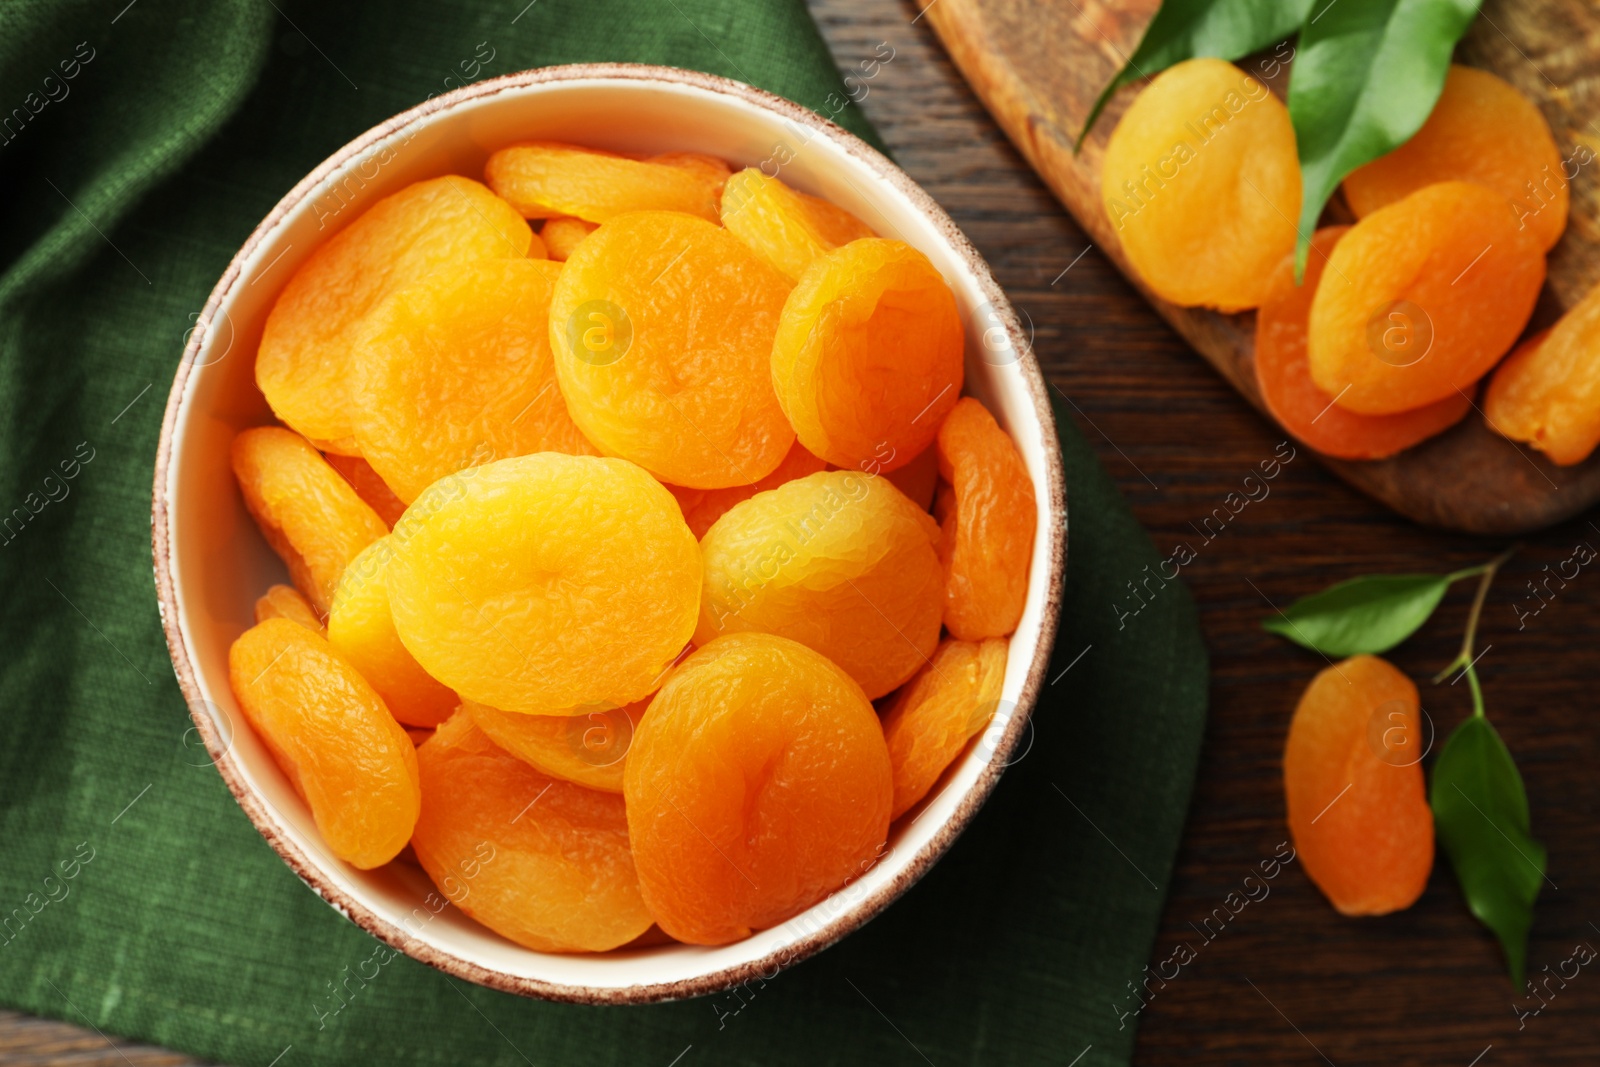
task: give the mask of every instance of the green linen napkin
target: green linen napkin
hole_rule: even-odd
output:
[[[1135,1017],[1125,1014],[1154,935],[1202,741],[1207,674],[1192,605],[1180,584],[1166,585],[1137,616],[1125,615],[1125,584],[1159,558],[1065,414],[1059,412],[1071,505],[1067,598],[1056,657],[1028,750],[959,843],[920,885],[862,931],[755,992],[650,1007],[592,1008],[528,1001],[471,986],[387,951],[300,884],[251,827],[200,750],[168,663],[153,592],[147,515],[161,408],[188,329],[230,256],[277,199],[322,158],[375,122],[459,83],[542,65],[603,59],[675,64],[742,79],[827,112],[839,76],[800,0],[482,0],[313,3],[281,0],[8,0],[0,12],[0,606],[0,1003],[229,1063],[564,1064],[1118,1064],[1130,1057]],[[330,984],[377,966],[380,974],[331,1015]],[[850,107],[837,118],[868,137],[867,123]]]

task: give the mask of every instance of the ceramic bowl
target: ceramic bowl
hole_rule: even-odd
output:
[[[882,154],[816,113],[749,86],[695,72],[636,65],[579,65],[543,69],[482,81],[428,101],[366,132],[317,167],[279,202],[232,259],[196,322],[170,392],[158,451],[153,498],[153,549],[160,604],[175,671],[206,750],[251,821],[297,875],[336,909],[386,943],[451,975],[512,993],[587,1003],[638,1003],[703,994],[775,972],[828,946],[881,912],[933,865],[968,824],[1019,750],[1053,644],[1064,565],[1065,514],[1063,470],[1045,383],[1015,314],[980,257],[935,202]],[[883,236],[905,240],[925,253],[954,289],[967,335],[967,386],[1012,434],[1030,473],[1040,507],[1027,604],[1011,645],[1000,711],[919,807],[894,824],[883,859],[848,886],[792,920],[733,944],[712,948],[667,944],[592,955],[543,954],[515,945],[445,905],[421,870],[402,861],[364,872],[336,860],[321,843],[308,810],[239,713],[227,681],[229,643],[252,624],[254,599],[286,574],[249,519],[229,468],[229,444],[236,431],[273,421],[252,374],[263,319],[284,283],[316,247],[375,201],[417,180],[450,173],[480,178],[490,151],[526,139],[567,141],[637,155],[684,149],[710,153],[740,167],[753,165],[858,214]]]

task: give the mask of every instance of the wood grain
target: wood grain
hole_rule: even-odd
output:
[[[1169,304],[1145,289],[1125,262],[1116,235],[1101,205],[1099,179],[1107,139],[1140,85],[1121,89],[1075,156],[1072,145],[1095,98],[1132,53],[1160,0],[966,0],[938,0],[926,14],[959,67],[1014,143],[1091,238],[1139,287],[1159,313],[1256,408],[1266,415],[1252,368],[1254,313],[1229,315]],[[1578,467],[1556,467],[1537,453],[1496,436],[1475,412],[1448,432],[1385,461],[1321,460],[1340,477],[1421,523],[1480,533],[1516,533],[1546,527],[1600,500],[1600,454]],[[1600,10],[1568,0],[1518,4],[1490,0],[1461,50],[1465,61],[1500,73],[1541,105],[1565,158],[1579,146],[1600,146],[1600,129],[1593,125],[1597,53],[1573,44],[1600,38]],[[1600,188],[1590,163],[1572,182],[1572,223],[1549,260],[1550,280],[1532,326],[1541,329],[1600,279]],[[1286,83],[1285,51],[1240,62],[1281,94]]]

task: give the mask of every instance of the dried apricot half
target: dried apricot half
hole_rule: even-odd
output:
[[[1351,173],[1343,182],[1344,197],[1359,218],[1431,184],[1459,179],[1483,185],[1506,196],[1519,227],[1531,230],[1540,249],[1547,250],[1559,240],[1568,219],[1569,191],[1562,157],[1546,120],[1538,107],[1514,86],[1488,71],[1452,64],[1440,96],[1424,125],[1399,148]]]
[[[319,634],[325,634],[323,623],[309,602],[299,591],[288,585],[278,584],[272,586],[255,602],[254,616],[257,623],[262,622],[269,618],[284,618],[302,625]]]
[[[455,175],[415,183],[380,201],[320,247],[292,276],[268,315],[256,360],[256,381],[278,418],[327,450],[356,454],[345,378],[349,355],[364,317],[386,296],[419,280],[438,268],[486,258],[522,258],[533,241],[527,222],[482,184]]]
[[[1390,456],[1439,433],[1460,420],[1472,406],[1471,397],[1458,392],[1423,407],[1388,415],[1362,415],[1342,408],[1312,380],[1306,353],[1306,334],[1313,296],[1323,276],[1327,258],[1349,226],[1323,228],[1314,235],[1302,283],[1296,285],[1294,254],[1287,254],[1274,273],[1266,296],[1257,313],[1254,356],[1255,374],[1265,404],[1280,424],[1300,441],[1324,454],[1349,459],[1378,459]]]
[[[229,653],[229,681],[244,715],[310,809],[321,837],[336,857],[366,870],[388,862],[405,846],[417,821],[420,801],[417,761],[412,742],[370,685],[322,637],[305,626],[282,618],[270,618],[247,631],[234,642]]]
[[[285,562],[296,586],[305,594],[319,614],[327,614],[343,569],[360,551],[389,531],[385,523],[303,437],[281,427],[264,427],[244,430],[232,442],[232,465],[248,509],[270,545]]]
[[[492,743],[464,711],[442,724],[416,751],[422,786],[422,810],[411,842],[419,862],[447,898],[469,916],[516,943],[542,952],[599,952],[635,940],[651,926],[629,846],[628,827],[622,797],[551,778]]]
[[[434,484],[412,504],[395,531],[385,578],[396,629],[405,645],[426,671],[466,699],[508,711],[536,714],[593,703],[627,704],[651,692],[694,631],[703,574],[699,548],[671,494],[639,467],[621,460],[543,452],[468,469]]]
[[[1467,390],[1507,352],[1529,318],[1545,274],[1545,257],[1530,231],[1520,230],[1503,195],[1479,185],[1455,181],[1430,185],[1363,218],[1341,238],[1331,254],[1311,305],[1307,346],[1310,371],[1315,384],[1350,412],[1380,416],[1421,407]]]
[[[1283,256],[1294,249],[1301,204],[1301,184],[1295,136],[1287,109],[1263,84],[1231,64],[1213,57],[1183,61],[1158,74],[1131,103],[1107,142],[1100,181],[1103,203],[1130,266],[1158,297],[1182,306],[1206,306],[1232,312],[1258,306],[1265,295],[1267,278]]]
[[[1488,426],[1512,440],[1527,442],[1559,465],[1577,464],[1590,456],[1600,441],[1600,286],[1594,287],[1548,331],[1527,339],[1496,371],[1485,394],[1484,413]]]
[[[754,496],[730,509],[703,536],[704,585],[694,642],[703,647],[720,635],[752,631],[776,634],[810,647],[838,664],[873,699],[892,691],[923,665],[938,643],[945,582],[935,544],[939,533],[935,522],[887,481],[850,470],[811,474]]]
[[[504,711],[468,701],[462,705],[476,724],[497,745],[547,775],[594,789],[622,793],[626,757],[635,731],[647,705],[648,698],[620,708],[608,704],[569,709],[565,713],[536,715]]]
[[[870,463],[883,473],[906,464],[932,442],[942,417],[954,406],[963,384],[964,335],[952,291],[925,255],[903,242],[865,237],[814,259],[787,298],[771,349],[771,378],[784,413],[807,450],[841,468],[863,469]]]
[[[525,218],[573,217],[600,224],[628,211],[683,211],[714,223],[718,218],[717,196],[722,183],[700,168],[669,163],[642,161],[562,143],[536,142],[507,147],[491,154],[486,166],[486,183]]]
[[[1289,824],[1297,854],[1307,873],[1340,913],[1351,915],[1379,915],[1406,908],[1421,895],[1431,870],[1434,852],[1434,820],[1426,798],[1421,760],[1424,745],[1416,685],[1387,661],[1371,656],[1357,656],[1320,671],[1300,699],[1290,726],[1284,757],[1284,778]]]
[[[796,282],[814,259],[854,240],[875,236],[870,228],[855,216],[828,202],[800,192],[755,168],[747,168],[729,178],[721,199],[721,224],[752,249],[762,260]]]
[[[769,634],[726,635],[695,652],[676,668],[648,707],[628,755],[624,790],[629,830],[644,898],[659,926],[674,938],[693,944],[723,944],[786,920],[869,869],[886,841],[892,794],[890,762],[876,714],[857,684],[828,659],[795,642]]]
[[[977,642],[947,640],[941,643],[929,662],[895,696],[881,719],[893,773],[894,790],[891,818],[898,818],[922,799],[971,738],[986,727],[999,704],[1009,644],[1000,637]]]
[[[697,538],[702,537],[717,520],[735,505],[761,492],[775,488],[795,479],[825,470],[828,464],[812,454],[796,440],[777,469],[754,484],[719,489],[701,490],[669,486],[678,500],[686,521]]]
[[[370,506],[391,529],[407,506],[383,480],[364,458],[329,452],[323,455],[328,463],[345,478],[355,490],[358,496]]]
[[[978,400],[964,396],[940,426],[937,445],[941,478],[951,486],[949,506],[941,521],[939,549],[946,577],[943,622],[953,636],[966,642],[1008,635],[1017,627],[1026,599],[1037,513],[1032,481],[1015,445]]]
[[[576,424],[602,452],[636,462],[665,482],[691,488],[720,488],[753,483],[775,470],[795,437],[773,391],[770,363],[773,339],[790,284],[724,229],[678,212],[640,212],[615,218],[584,240],[563,268],[551,307],[551,335],[560,387]]]
[[[540,236],[546,245],[549,258],[553,261],[565,261],[580,242],[597,228],[598,224],[570,217],[553,218],[546,222],[540,231]]]
[[[409,502],[440,477],[494,460],[543,451],[595,455],[595,450],[573,422],[556,381],[550,348],[549,305],[558,268],[546,261],[488,260],[438,271],[421,283],[395,293],[372,312],[352,357],[351,383],[360,411],[352,420],[361,453],[401,499]]]

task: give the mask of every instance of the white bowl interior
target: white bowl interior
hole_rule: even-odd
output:
[[[280,840],[336,891],[440,954],[519,979],[615,994],[630,988],[690,981],[767,957],[824,928],[851,929],[850,914],[905,873],[977,782],[1019,698],[1040,640],[1050,585],[1052,524],[1059,524],[1049,474],[1056,441],[1045,431],[1012,346],[1018,343],[1009,309],[991,307],[984,285],[949,232],[832,130],[804,126],[748,97],[670,81],[591,77],[513,86],[413,118],[357,153],[302,195],[249,253],[206,330],[175,412],[167,495],[177,631],[191,661],[204,705],[229,749],[223,757],[265,806]],[[253,379],[253,362],[262,324],[281,286],[317,245],[377,200],[416,180],[452,172],[478,178],[490,150],[527,139],[562,140],[634,154],[695,149],[740,165],[763,165],[797,188],[830,200],[859,215],[881,234],[906,241],[926,253],[954,289],[968,333],[967,390],[982,399],[1016,441],[1033,478],[1040,509],[1029,595],[1011,650],[997,723],[975,741],[921,807],[893,826],[887,856],[854,883],[786,924],[715,949],[669,945],[590,956],[545,954],[519,947],[447,907],[436,914],[423,902],[433,887],[421,871],[398,861],[379,871],[359,871],[334,858],[320,842],[310,815],[253,732],[244,727],[227,680],[229,644],[252,623],[253,602],[271,584],[287,577],[246,514],[229,467],[229,443],[239,429],[272,421]]]

